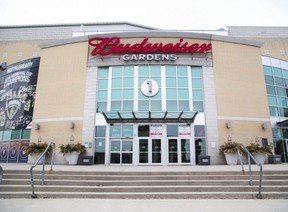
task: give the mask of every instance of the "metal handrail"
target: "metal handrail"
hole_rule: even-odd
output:
[[[51,142],[47,147],[45,150],[37,160],[33,166],[31,166],[30,171],[31,185],[32,189],[32,193],[31,197],[33,198],[37,198],[37,195],[35,194],[34,185],[33,169],[39,164],[42,159],[43,159],[42,164],[43,164],[42,171],[42,181],[41,185],[43,186],[44,185],[45,171],[45,166],[46,154],[51,145],[53,145],[53,149],[51,161],[51,166],[49,172],[51,172],[53,171],[52,167],[53,168],[55,148],[55,143]]]
[[[262,191],[262,174],[263,170],[262,166],[253,156],[246,147],[242,144],[238,145],[243,149],[248,156],[249,172],[250,187],[251,185],[252,187],[252,178],[251,163],[251,159],[249,158],[253,158],[252,159],[255,163],[257,165],[260,167],[259,182],[258,194],[256,196],[257,199],[262,199],[263,197],[261,193]],[[237,150],[239,159],[242,167],[242,171],[243,173],[245,172],[243,163],[241,157],[240,153],[239,148]]]

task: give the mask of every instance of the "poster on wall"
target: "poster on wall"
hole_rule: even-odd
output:
[[[0,141],[0,162],[7,162],[9,153],[9,141]]]
[[[162,136],[162,125],[151,125],[150,130],[150,136]]]
[[[26,60],[22,61],[9,65],[5,70],[0,73],[1,77],[0,90],[0,131],[7,130],[12,130],[25,129],[32,120],[33,111],[36,91],[36,87],[39,67],[40,58],[33,58]]]
[[[179,125],[179,136],[191,136],[191,130],[189,125]]]
[[[29,145],[29,140],[20,140],[19,150],[18,157],[18,163],[27,163],[28,159],[28,155],[27,157],[24,153],[24,149]]]
[[[10,142],[9,151],[8,162],[11,163],[17,163],[18,161],[19,144],[19,140],[11,140]]]

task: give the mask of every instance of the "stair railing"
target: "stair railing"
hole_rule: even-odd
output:
[[[42,186],[44,185],[45,171],[45,166],[46,154],[48,150],[50,147],[51,145],[53,148],[51,160],[51,166],[49,172],[52,172],[53,170],[54,159],[55,151],[55,143],[51,142],[47,147],[45,150],[30,169],[30,175],[31,181],[32,193],[31,197],[33,198],[37,198],[37,195],[35,194],[34,183],[33,170],[42,160],[42,166],[43,164],[42,171],[42,180],[41,184]]]
[[[249,173],[249,177],[250,185],[251,186],[253,185],[252,178],[251,161],[251,157],[255,164],[256,164],[260,167],[259,182],[258,194],[256,196],[257,199],[262,199],[263,197],[261,193],[262,191],[262,174],[263,170],[262,166],[253,156],[246,147],[242,144],[239,145],[239,146],[248,156]],[[238,148],[237,150],[239,159],[242,167],[242,171],[243,173],[245,172],[243,162],[240,153],[240,149]]]

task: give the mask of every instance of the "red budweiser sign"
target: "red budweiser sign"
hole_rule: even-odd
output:
[[[143,53],[141,54],[166,53],[166,54],[173,53],[205,53],[211,51],[212,47],[211,43],[203,43],[201,44],[197,43],[193,43],[189,44],[188,42],[182,42],[185,41],[181,38],[178,43],[169,43],[165,44],[161,43],[150,43],[148,38],[144,38],[140,43],[131,44],[129,43],[125,44],[121,43],[119,37],[114,37],[110,38],[92,38],[88,41],[90,45],[94,47],[91,53],[92,56],[100,55],[101,56],[106,56],[114,53],[129,54],[138,54]]]

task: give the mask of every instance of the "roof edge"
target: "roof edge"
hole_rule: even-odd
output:
[[[124,38],[135,38],[148,37],[148,38],[152,37],[175,38],[183,38],[200,39],[212,41],[220,41],[239,44],[260,47],[263,45],[263,42],[256,41],[252,40],[247,40],[247,39],[223,36],[211,34],[202,33],[186,32],[173,31],[159,30],[153,30],[149,31],[143,31],[145,32],[139,31],[132,32],[126,33],[128,32],[107,33],[90,35],[77,37],[44,43],[40,44],[39,47],[43,49],[52,47],[57,46],[80,42],[88,41],[88,39],[98,37],[114,37],[116,36]]]

